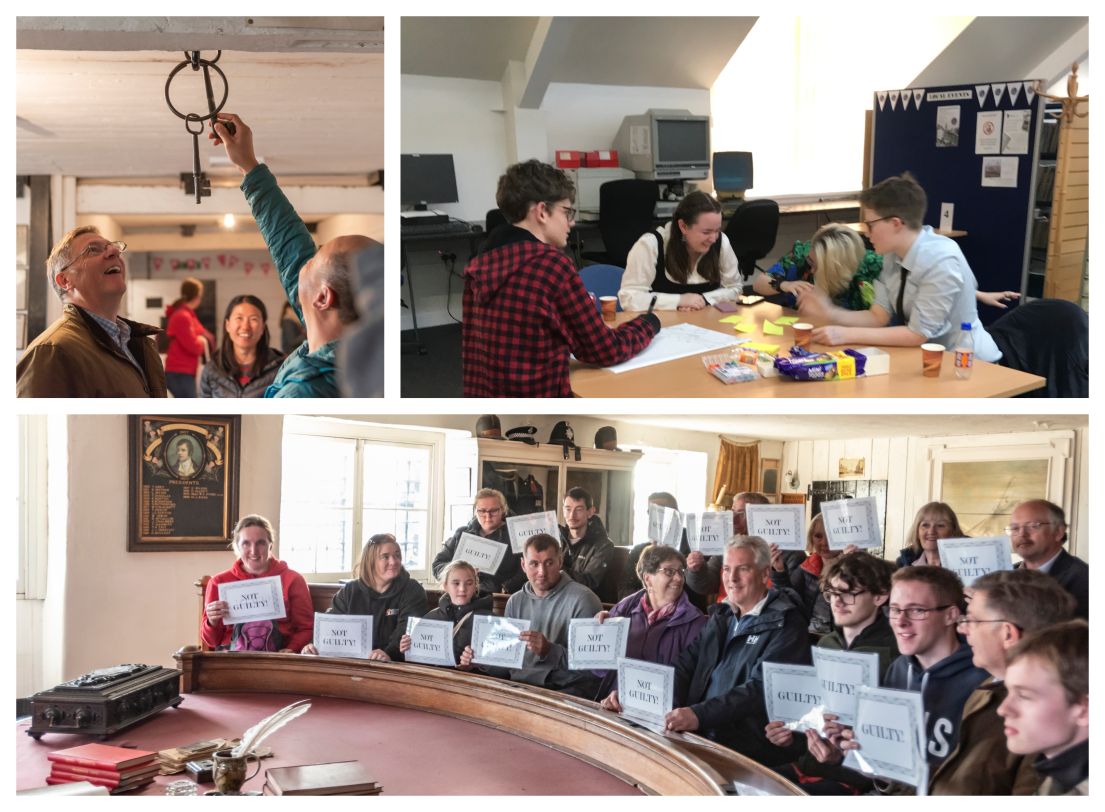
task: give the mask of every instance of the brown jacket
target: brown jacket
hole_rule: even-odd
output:
[[[158,328],[124,319],[130,326],[132,332],[128,347],[145,372],[145,378],[121,351],[113,346],[108,334],[82,309],[72,304],[65,304],[62,316],[31,343],[17,365],[17,397],[167,397],[164,368],[151,336],[161,332]]]
[[[1042,779],[1032,767],[1032,758],[1011,753],[1007,749],[1002,720],[996,710],[1008,693],[1002,682],[988,679],[969,696],[964,705],[957,746],[935,771],[930,780],[930,795],[1030,795],[1036,793]]]

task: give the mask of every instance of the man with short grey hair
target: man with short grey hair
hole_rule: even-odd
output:
[[[769,743],[764,733],[767,720],[763,696],[762,666],[764,662],[810,664],[811,658],[806,616],[789,594],[770,587],[771,552],[768,543],[758,536],[737,536],[729,541],[722,563],[721,578],[726,591],[726,602],[709,607],[707,623],[693,643],[683,652],[675,666],[675,708],[667,715],[667,728],[674,731],[697,731],[762,763],[770,765],[788,762],[787,752]]]
[[[1063,508],[1047,500],[1037,499],[1020,503],[1013,509],[1007,530],[1014,552],[1021,556],[1022,562],[1019,566],[1043,572],[1051,576],[1076,599],[1075,616],[1088,620],[1088,563],[1064,550],[1068,527]]]
[[[118,316],[126,289],[125,243],[106,240],[95,226],[81,226],[70,231],[55,245],[46,264],[50,283],[64,304],[62,316],[30,343],[17,365],[17,397],[167,397],[164,368],[152,338],[160,329]]]

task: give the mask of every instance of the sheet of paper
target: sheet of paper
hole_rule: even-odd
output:
[[[941,566],[955,572],[960,578],[965,586],[971,586],[976,579],[992,571],[1013,570],[1011,543],[1008,537],[1002,536],[937,540]]]
[[[663,328],[644,351],[628,361],[606,368],[611,372],[620,373],[689,356],[715,351],[739,343],[736,339],[731,335],[689,324],[678,324],[673,326]]]
[[[649,512],[648,538],[658,544],[679,548],[682,532],[682,518],[679,512],[671,508],[656,504],[649,504],[648,508]]]
[[[813,708],[822,704],[820,683],[815,668],[811,666],[766,662],[762,666],[765,704],[768,720],[796,723],[800,720]]]
[[[804,529],[805,505],[759,505],[747,504],[745,508],[748,531],[749,535],[759,536],[770,544],[775,543],[783,550],[805,550],[806,542]]]
[[[1017,184],[1017,177],[1019,169],[1019,157],[989,156],[983,158],[982,167],[982,175],[981,186],[986,187],[1015,188]]]
[[[694,514],[684,514],[684,523],[687,531],[688,545],[691,550],[701,552],[705,555],[723,555],[728,541],[733,536],[733,511],[705,511]]]
[[[372,651],[373,637],[373,615],[344,615],[321,613],[315,613],[314,622],[313,643],[321,656],[336,656],[366,659]]]
[[[830,549],[845,549],[850,543],[862,548],[878,548],[882,544],[876,497],[865,497],[864,498],[829,501],[821,504],[823,518]]]
[[[461,560],[469,562],[480,572],[495,573],[503,559],[508,549],[509,545],[466,532],[461,534],[452,560]]]
[[[855,731],[855,739],[862,749],[851,751],[844,764],[867,774],[892,779],[918,787],[922,795],[928,779],[926,752],[927,748],[921,692],[866,687],[858,689]]]
[[[937,110],[935,145],[939,148],[957,147],[959,143],[960,128],[961,122],[959,104],[950,106],[939,106]]]
[[[798,322],[800,317],[783,316],[785,317],[779,317],[775,319],[775,324],[779,325],[788,326]]]
[[[286,614],[279,575],[240,581],[221,583],[218,586],[219,599],[229,604],[229,611],[224,617],[224,623],[234,625],[241,623],[285,618]]]
[[[976,135],[975,152],[979,155],[999,153],[1002,140],[1002,111],[986,111],[976,113]]]
[[[618,666],[618,660],[625,657],[630,623],[629,618],[619,617],[609,617],[603,623],[590,619],[573,619],[569,620],[568,641],[568,666],[569,670],[602,669],[615,670]]]
[[[453,648],[453,624],[448,621],[440,621],[409,617],[405,633],[411,637],[411,647],[404,655],[406,662],[455,667],[456,663]]]
[[[1004,118],[1002,138],[1002,150],[1003,154],[1027,155],[1029,142],[1029,130],[1031,123],[1031,111],[1026,109],[1004,111]]]
[[[623,657],[618,660],[618,699],[623,709],[623,714],[629,718],[653,725],[663,725],[665,715],[673,709],[674,667]]]
[[[762,331],[764,335],[783,335],[784,332],[782,326],[778,326],[777,324],[765,319],[762,326]]]
[[[556,513],[552,511],[544,511],[546,512],[507,517],[506,522],[513,552],[522,553],[527,539],[532,536],[544,533],[558,539],[560,535]]]
[[[826,712],[838,715],[841,723],[849,725],[854,724],[858,687],[879,687],[879,662],[877,653],[835,650],[814,647],[812,651],[814,666],[820,682],[822,699]]]
[[[741,322],[734,325],[735,330],[742,333],[754,333],[758,331],[755,324],[747,322]]]
[[[506,668],[522,668],[526,649],[525,645],[519,638],[519,633],[530,630],[530,620],[510,618],[489,615],[474,615],[472,619],[473,625],[471,646],[474,654],[473,662]]]

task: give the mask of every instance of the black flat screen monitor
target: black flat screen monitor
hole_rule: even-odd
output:
[[[753,187],[753,157],[751,152],[714,152],[713,157],[713,181],[715,190],[719,193],[742,193]]]
[[[424,208],[430,204],[454,203],[459,202],[452,154],[402,154],[400,171],[401,187],[401,204]]]

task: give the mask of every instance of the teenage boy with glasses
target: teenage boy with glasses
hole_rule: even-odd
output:
[[[502,492],[489,488],[483,488],[476,493],[473,505],[474,516],[467,524],[456,529],[454,533],[445,543],[433,562],[432,567],[435,578],[440,579],[446,567],[453,559],[462,534],[467,533],[508,545],[508,549],[495,573],[478,572],[480,590],[489,593],[514,593],[527,581],[521,565],[521,556],[513,552],[506,522],[509,512],[506,498]]]
[[[499,180],[495,201],[509,223],[490,232],[482,252],[469,263],[464,272],[462,340],[463,391],[464,397],[571,397],[569,355],[589,364],[608,366],[624,362],[644,350],[660,329],[659,318],[648,312],[611,330],[603,321],[572,260],[564,251],[574,218],[574,186],[564,172],[534,159],[511,166]]]
[[[118,316],[126,290],[125,243],[106,240],[95,226],[82,226],[68,232],[54,247],[46,263],[50,282],[64,305],[62,315],[29,345],[17,365],[17,397],[167,397],[164,367],[152,338],[160,329]]]

